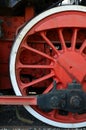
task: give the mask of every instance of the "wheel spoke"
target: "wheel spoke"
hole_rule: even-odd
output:
[[[77,36],[78,29],[74,29],[73,32],[73,33],[71,41],[71,46],[72,50],[75,50],[75,48]]]
[[[72,113],[70,111],[68,115],[69,119],[70,119],[75,122],[77,119],[78,121],[78,113]]]
[[[82,47],[81,45],[79,52],[80,51],[81,54],[86,47],[86,40],[84,40],[83,45],[82,43]]]
[[[41,32],[40,34],[42,37],[46,42],[54,51],[57,55],[60,55],[59,51],[58,51],[50,40],[46,37],[45,32]]]
[[[46,54],[35,49],[29,46],[26,45],[28,44],[23,44],[23,46],[22,47],[28,50],[40,55],[52,61],[54,61],[54,59],[50,56]]]
[[[59,29],[58,31],[59,37],[62,47],[62,48],[65,52],[67,48],[66,47],[65,41],[62,33],[62,29]]]
[[[58,110],[52,110],[49,114],[51,117],[55,119],[57,114],[58,114]]]
[[[70,120],[74,121],[74,117],[72,112],[69,112],[67,117],[69,118],[67,119],[72,119]]]
[[[37,79],[29,83],[27,83],[23,84],[22,89],[25,89],[29,87],[30,86],[32,86],[43,81],[48,79],[54,76],[56,74],[53,73],[51,73],[47,75]]]
[[[53,87],[53,83],[52,83],[48,86],[50,87],[47,87],[45,91],[42,93],[44,94],[48,93]]]
[[[23,68],[28,69],[35,69],[33,68],[42,69],[53,69],[53,66],[49,65],[25,65],[20,63],[18,64],[17,65],[17,69],[25,69]]]

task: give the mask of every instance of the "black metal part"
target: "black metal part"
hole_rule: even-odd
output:
[[[86,6],[86,0],[81,0],[80,4],[84,6]]]
[[[80,84],[75,81],[71,82],[73,83],[68,84],[68,88],[65,90],[57,90],[56,87],[57,85],[58,87],[58,83],[56,86],[56,82],[54,80],[54,86],[51,92],[47,93],[48,94],[43,94],[39,96],[38,95],[37,101],[37,105],[38,105],[40,109],[44,110],[48,110],[57,109],[66,111],[75,113],[84,112],[82,111],[86,110],[86,93],[80,88],[82,88],[81,84]]]
[[[0,6],[11,7],[13,7],[18,4],[21,0],[0,0]]]
[[[0,0],[0,15],[3,16],[20,16],[24,15],[25,11],[25,7],[27,6],[27,0]]]

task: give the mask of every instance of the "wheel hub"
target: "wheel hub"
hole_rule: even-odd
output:
[[[70,50],[66,52],[59,56],[58,60],[57,61],[64,69],[66,72],[67,73],[69,74],[72,79],[76,79],[77,81],[82,82],[84,77],[85,77],[86,74],[85,69],[82,68],[85,68],[86,62],[82,55],[78,52],[80,51],[72,51]]]

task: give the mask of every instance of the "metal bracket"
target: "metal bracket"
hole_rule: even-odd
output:
[[[63,90],[57,90],[55,86],[56,85],[54,82],[54,86],[52,90],[52,91],[46,94],[41,95],[37,97],[37,105],[41,108],[39,109],[45,110],[49,110],[49,111],[53,109],[57,109],[66,111],[75,113],[84,112],[82,111],[86,110],[86,93],[81,89],[82,87],[81,85],[74,81],[73,82],[69,84],[67,89]]]

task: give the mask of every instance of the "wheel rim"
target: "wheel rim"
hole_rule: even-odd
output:
[[[30,95],[34,93],[38,94],[47,93],[52,89],[53,85],[53,79],[54,81],[55,79],[58,84],[58,89],[65,89],[67,88],[67,84],[72,82],[73,79],[75,79],[82,84],[84,92],[86,90],[85,88],[86,84],[84,79],[85,73],[86,75],[85,68],[86,64],[85,60],[86,56],[86,42],[85,38],[86,30],[85,18],[86,16],[84,7],[76,6],[72,6],[68,7],[64,6],[66,7],[58,7],[45,12],[41,15],[32,20],[30,23],[28,23],[20,33],[16,40],[11,53],[10,68],[10,74],[13,87],[16,94],[17,95]],[[76,114],[61,112],[58,110],[53,110],[49,112],[45,112],[41,110],[37,107],[29,106],[25,106],[26,109],[33,115],[44,122],[58,127],[65,127],[69,128],[85,126],[86,114]],[[75,22],[72,22],[72,19],[75,19]],[[33,23],[32,25],[30,24]],[[39,47],[40,44],[40,49]],[[81,62],[82,64],[79,63]],[[79,69],[82,68],[81,70]],[[41,90],[40,88],[41,85]]]

